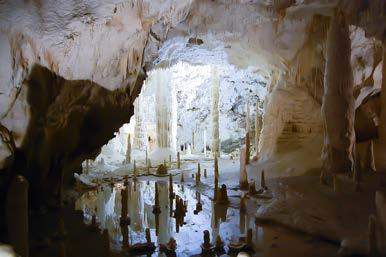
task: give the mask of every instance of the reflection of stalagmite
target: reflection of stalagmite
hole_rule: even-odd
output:
[[[256,104],[256,109],[255,126],[255,145],[256,157],[258,160],[259,154],[258,156],[259,150],[259,144],[261,131],[262,123],[261,125],[262,121],[260,114],[259,116],[258,104]]]
[[[220,154],[220,149],[219,130],[219,85],[220,83],[219,78],[218,71],[216,66],[211,66],[212,86],[212,140],[212,155],[218,157]]]
[[[130,139],[131,137],[129,133],[127,137],[127,142],[126,157],[126,163],[131,163],[131,139]]]
[[[181,174],[180,182],[182,183],[186,182],[184,180],[184,174],[182,171]]]
[[[16,176],[12,181],[7,195],[7,221],[8,231],[10,242],[13,246],[16,253],[22,257],[29,257],[28,232],[28,181],[24,177],[20,176]]]
[[[121,215],[120,222],[121,226],[127,226],[130,224],[130,220],[128,216],[128,187],[126,187],[121,190]]]
[[[354,163],[354,147],[355,143],[354,122],[354,118],[355,112],[353,92],[353,80],[350,60],[351,54],[351,45],[348,25],[345,20],[344,14],[339,9],[334,15],[331,21],[327,39],[327,58],[325,67],[324,95],[323,98],[322,111],[324,122],[324,146],[322,155],[323,165],[323,169],[322,182],[325,181],[325,176],[332,173],[352,172]]]
[[[158,186],[158,182],[155,182],[155,202],[153,208],[153,213],[155,214],[159,214],[161,211],[159,201],[159,195]]]
[[[169,175],[169,199],[173,199],[175,196],[174,192],[173,191],[173,178],[171,172]]]
[[[181,168],[180,153],[181,152],[177,152],[177,169],[180,169]]]

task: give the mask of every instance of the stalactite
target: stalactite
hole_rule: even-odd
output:
[[[355,142],[354,121],[355,116],[353,90],[353,80],[350,60],[351,52],[351,48],[348,25],[341,11],[338,10],[333,16],[330,27],[327,40],[327,59],[325,69],[325,80],[322,113],[324,121],[324,144],[322,156],[323,163],[324,175],[335,173],[352,172],[354,163],[354,146]]]
[[[196,132],[192,131],[192,152],[194,152],[195,148],[195,133]]]
[[[212,155],[215,156],[219,157],[220,153],[220,148],[219,129],[219,89],[220,83],[219,78],[218,71],[216,66],[211,66],[212,86],[212,140]]]

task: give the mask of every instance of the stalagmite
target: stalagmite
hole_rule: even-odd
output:
[[[198,163],[197,166],[196,182],[196,185],[199,185],[201,177],[200,163]]]
[[[204,178],[207,178],[207,171],[205,167],[204,172]]]
[[[240,168],[239,183],[240,189],[247,189],[248,187],[248,179],[246,169],[246,150],[244,147],[242,150],[241,148],[240,159]]]
[[[20,176],[15,176],[12,181],[7,195],[7,206],[6,210],[8,231],[9,237],[10,242],[14,248],[15,252],[22,257],[29,257],[29,250],[28,237],[29,233],[28,218],[28,181],[24,177]]]
[[[136,181],[137,179],[137,173],[136,162],[134,159],[133,168],[133,180]]]
[[[219,157],[220,153],[220,149],[219,128],[219,85],[220,83],[219,78],[218,71],[216,66],[211,66],[212,86],[212,107],[211,111],[212,115],[212,149],[211,149],[213,157]]]
[[[245,165],[248,165],[250,161],[250,141],[249,132],[247,132],[245,136]]]
[[[160,164],[157,169],[157,175],[164,175],[168,174],[168,172],[167,168],[165,164]]]
[[[255,156],[257,160],[259,157],[259,144],[261,131],[262,123],[261,125],[262,120],[260,114],[259,116],[258,104],[256,104],[256,109],[255,126],[255,148],[256,154]]]
[[[172,158],[170,154],[169,157],[169,167],[172,167]]]
[[[250,181],[248,192],[248,194],[253,195],[257,193],[255,183],[253,180],[251,183]]]
[[[245,212],[246,210],[245,195],[242,195],[240,199],[240,212]]]
[[[221,189],[221,191],[219,192],[221,192],[218,202],[223,203],[228,203],[229,201],[227,193],[227,188],[225,184],[222,184]]]
[[[245,131],[247,132],[245,133],[250,132],[250,127],[251,129],[250,122],[250,113],[249,102],[247,99],[246,106],[246,126]]]
[[[354,120],[355,116],[353,90],[353,79],[350,60],[351,48],[348,25],[342,12],[338,9],[331,20],[327,41],[327,59],[325,69],[324,94],[322,108],[322,114],[324,121],[324,144],[322,156],[324,172],[324,176],[334,173],[352,172],[354,163],[354,147],[355,143]]]
[[[203,240],[204,240],[203,244],[201,244],[202,253],[203,255],[210,254],[212,251],[212,244],[210,242],[210,234],[208,230],[204,230],[203,235],[204,233]]]
[[[264,169],[263,171],[262,169],[260,183],[261,189],[266,190],[268,189],[267,184],[266,186],[265,175]]]
[[[196,132],[192,131],[192,152],[194,152],[195,148],[195,133]]]
[[[181,168],[180,153],[181,152],[177,152],[177,168],[180,169]]]
[[[130,139],[131,137],[129,133],[127,137],[127,142],[126,157],[126,163],[131,163],[131,139]]]
[[[204,130],[203,133],[203,152],[205,157],[207,152],[206,147],[206,143],[207,145],[206,139],[207,141],[206,136],[206,130]]]

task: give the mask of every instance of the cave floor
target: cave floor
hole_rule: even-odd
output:
[[[114,186],[107,180],[102,180],[105,174],[100,176],[98,180],[100,184],[97,188],[78,193],[79,197],[60,211],[50,211],[43,215],[32,217],[31,224],[31,256],[43,257],[48,256],[108,256],[107,242],[109,240],[110,256],[131,256],[135,255],[122,245],[123,237],[128,238],[129,245],[145,242],[145,229],[149,227],[152,241],[158,246],[153,254],[136,255],[139,256],[167,256],[159,251],[159,245],[167,243],[172,236],[177,242],[177,256],[200,256],[204,230],[209,230],[213,242],[216,235],[220,235],[225,244],[226,253],[230,242],[237,242],[244,237],[248,228],[253,230],[253,252],[249,252],[250,256],[280,257],[321,256],[337,256],[339,245],[320,238],[292,230],[276,224],[255,224],[255,217],[257,210],[271,205],[274,201],[270,199],[249,197],[246,201],[247,211],[240,216],[239,205],[241,192],[238,188],[239,160],[220,159],[219,163],[220,179],[220,185],[226,183],[230,205],[215,204],[210,200],[213,196],[213,161],[206,159],[200,159],[201,167],[201,183],[197,187],[191,175],[197,171],[197,159],[184,159],[182,168],[178,170],[172,168],[168,171],[175,175],[173,185],[174,192],[187,202],[187,212],[182,226],[177,228],[175,218],[170,213],[170,207],[168,177],[146,176],[138,176],[137,183],[130,179],[127,187],[128,193],[128,212],[131,222],[127,230],[122,230],[120,224],[122,205],[121,193],[123,186],[123,179],[118,175],[114,176]],[[161,212],[158,216],[152,213],[152,207],[154,203],[154,189],[155,180],[158,184]],[[202,207],[202,211],[195,214],[197,200],[195,192],[200,192]],[[102,236],[102,230],[108,230],[108,240]],[[180,184],[180,172],[184,173],[185,182]],[[96,219],[96,226],[92,226],[92,218],[94,214]],[[203,169],[207,169],[208,177],[204,178]],[[237,254],[227,253],[220,256],[236,256]],[[146,171],[141,169],[139,163],[139,174]]]

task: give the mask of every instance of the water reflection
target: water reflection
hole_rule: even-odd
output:
[[[158,192],[160,213],[153,213],[153,207],[155,203],[155,182],[146,182],[142,181],[130,182],[123,184],[118,184],[114,187],[105,186],[93,191],[85,193],[76,203],[76,208],[83,211],[86,223],[91,223],[92,216],[95,215],[100,229],[108,229],[112,250],[121,251],[134,244],[146,242],[145,230],[149,227],[151,240],[158,246],[169,242],[170,238],[174,238],[177,242],[177,255],[186,255],[199,254],[201,250],[200,246],[203,242],[203,230],[209,230],[213,244],[219,234],[226,243],[233,241],[238,241],[240,233],[245,233],[246,229],[252,225],[245,215],[240,216],[238,209],[228,208],[228,204],[215,204],[208,198],[187,187],[173,184],[174,199],[170,197],[170,184],[166,181],[158,181]],[[152,256],[163,256],[155,252]]]

